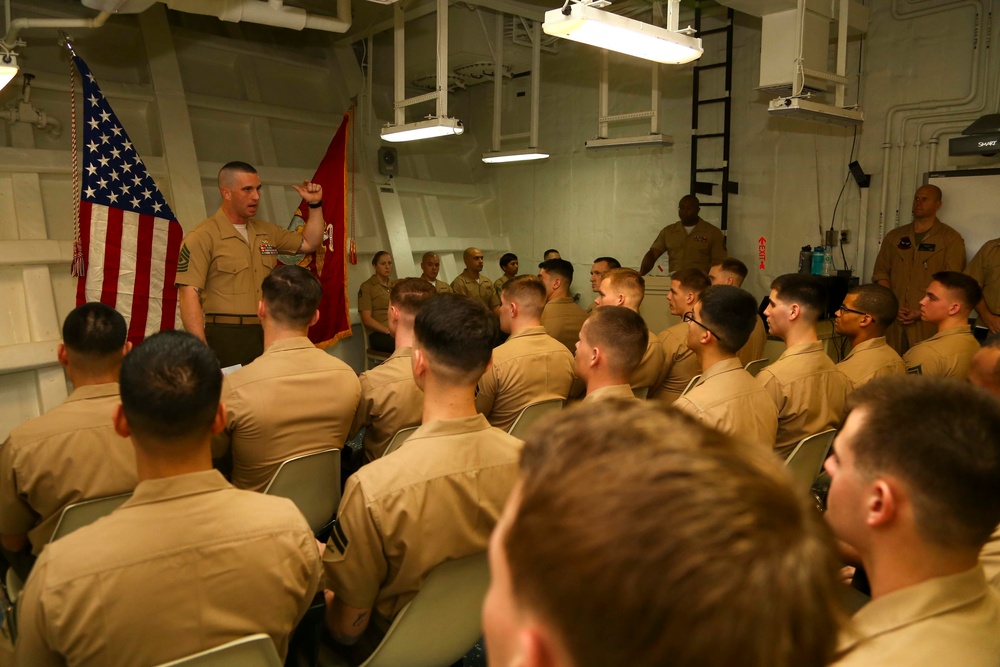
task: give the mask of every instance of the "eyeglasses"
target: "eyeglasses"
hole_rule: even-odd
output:
[[[857,314],[863,316],[870,316],[868,313],[847,307],[845,304],[841,304],[837,311],[847,312]]]
[[[695,324],[701,327],[710,333],[712,333],[717,339],[721,340],[721,337],[704,324],[700,322],[695,319],[693,311],[688,311],[683,314],[682,320],[685,322],[690,322]]]

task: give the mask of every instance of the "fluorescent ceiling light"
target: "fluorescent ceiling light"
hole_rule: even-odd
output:
[[[550,154],[542,152],[535,148],[528,148],[526,149],[488,152],[483,154],[482,159],[483,163],[493,164],[528,161],[547,159]]]
[[[395,142],[413,141],[444,136],[459,135],[463,134],[464,128],[460,120],[448,117],[436,117],[431,119],[400,125],[386,125],[381,131],[381,138],[386,141]]]
[[[0,59],[0,89],[5,88],[17,74],[19,70],[15,54],[9,53],[4,55]]]
[[[673,137],[669,135],[659,134],[651,134],[634,137],[610,138],[598,138],[586,141],[585,148],[603,148],[633,146],[656,145],[669,146],[674,144]]]
[[[703,52],[701,39],[608,12],[580,3],[571,3],[569,15],[564,14],[562,8],[546,11],[542,29],[547,34],[661,63],[672,64],[686,63],[700,58]]]

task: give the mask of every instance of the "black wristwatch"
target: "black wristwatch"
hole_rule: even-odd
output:
[[[320,202],[310,203],[308,204],[309,208],[314,209],[323,207],[322,206],[322,200],[318,201]]]

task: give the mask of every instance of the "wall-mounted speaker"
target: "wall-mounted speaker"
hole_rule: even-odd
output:
[[[380,147],[378,151],[378,170],[381,175],[388,176],[394,176],[398,175],[398,166],[397,149],[390,147]]]

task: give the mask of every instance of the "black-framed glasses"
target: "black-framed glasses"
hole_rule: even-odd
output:
[[[682,317],[682,321],[686,322],[690,322],[695,324],[701,327],[710,333],[712,333],[717,339],[721,340],[721,337],[704,324],[700,322],[695,319],[693,311],[686,311]]]
[[[847,312],[857,314],[863,316],[869,316],[869,314],[865,312],[854,309],[848,307],[842,303],[838,309],[838,311]]]

